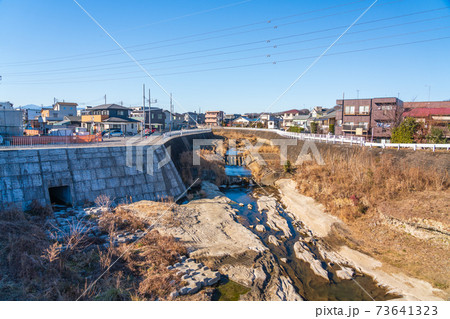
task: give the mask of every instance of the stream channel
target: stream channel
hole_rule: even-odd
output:
[[[386,289],[380,286],[369,276],[359,273],[351,279],[341,279],[337,277],[336,272],[340,267],[322,259],[317,252],[317,248],[310,242],[305,241],[306,235],[297,231],[305,227],[301,222],[293,220],[285,209],[280,203],[278,189],[271,187],[260,187],[251,183],[221,187],[221,191],[233,202],[229,203],[237,212],[239,222],[258,236],[270,250],[281,270],[281,274],[290,278],[296,291],[306,300],[320,301],[325,300],[357,300],[361,301],[370,300],[369,293],[376,301],[393,299],[399,297],[388,293]],[[277,231],[270,228],[267,223],[267,215],[263,212],[258,211],[257,199],[261,196],[274,196],[281,209],[280,215],[287,221],[292,236],[286,238],[281,230]],[[329,281],[315,274],[311,269],[309,264],[295,257],[294,244],[299,241],[305,242],[318,257],[322,265],[329,272]],[[252,175],[249,170],[241,166],[226,166],[226,174],[233,178],[242,177],[248,178]],[[279,246],[269,243],[268,239],[271,234],[279,240]],[[258,224],[264,225],[266,231],[260,232],[255,229]]]

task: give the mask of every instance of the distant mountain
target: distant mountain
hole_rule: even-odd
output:
[[[17,110],[18,108],[27,109],[39,110],[43,107],[38,105],[32,104],[27,104],[29,105],[25,105],[20,107],[15,107]],[[47,108],[52,106],[45,106],[43,106]]]

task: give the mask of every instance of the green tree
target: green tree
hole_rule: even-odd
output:
[[[391,141],[394,143],[413,143],[415,135],[419,129],[420,128],[420,124],[413,118],[409,117],[407,117],[401,124],[392,130],[391,137]]]
[[[430,132],[426,137],[427,141],[434,144],[441,144],[446,143],[446,139],[443,130],[435,127],[432,127]]]
[[[329,124],[329,132],[332,134],[336,133],[335,132],[335,124],[331,124],[333,123]]]
[[[316,132],[317,134],[318,127],[318,123],[316,122],[312,122],[310,123],[311,129],[311,133],[315,134]]]

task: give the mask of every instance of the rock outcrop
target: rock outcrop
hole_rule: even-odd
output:
[[[328,273],[328,271],[324,269],[321,262],[317,257],[306,244],[300,241],[299,241],[294,244],[294,247],[295,255],[298,259],[302,260],[310,265],[311,270],[317,275],[322,277],[327,280],[329,280]]]
[[[285,237],[291,237],[292,235],[291,230],[290,232],[289,226],[285,218],[282,217],[279,213],[280,208],[277,204],[276,199],[268,196],[263,196],[258,198],[257,202],[258,210],[263,214],[265,213],[267,216],[267,225],[272,229],[276,231],[283,231]]]

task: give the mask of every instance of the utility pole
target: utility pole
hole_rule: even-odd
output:
[[[148,97],[149,113],[149,127],[150,131],[152,131],[151,122],[151,104],[153,103],[157,103],[157,99],[153,99],[152,101],[151,96],[151,91],[149,87],[148,93]]]
[[[174,112],[173,108],[172,97],[172,93],[170,93],[170,131],[172,131],[173,121],[173,110]]]
[[[143,126],[141,132],[141,136],[144,136],[145,132],[145,125],[146,121],[145,116],[145,84],[143,84],[143,124],[142,124]]]
[[[151,97],[151,91],[149,87],[148,91],[148,95],[149,109],[149,129],[150,134],[152,133],[151,120],[151,102],[152,104]]]
[[[431,101],[431,86],[430,85],[426,85],[424,86],[428,87],[428,101]]]
[[[105,93],[104,97],[105,105],[107,104],[107,97]]]

